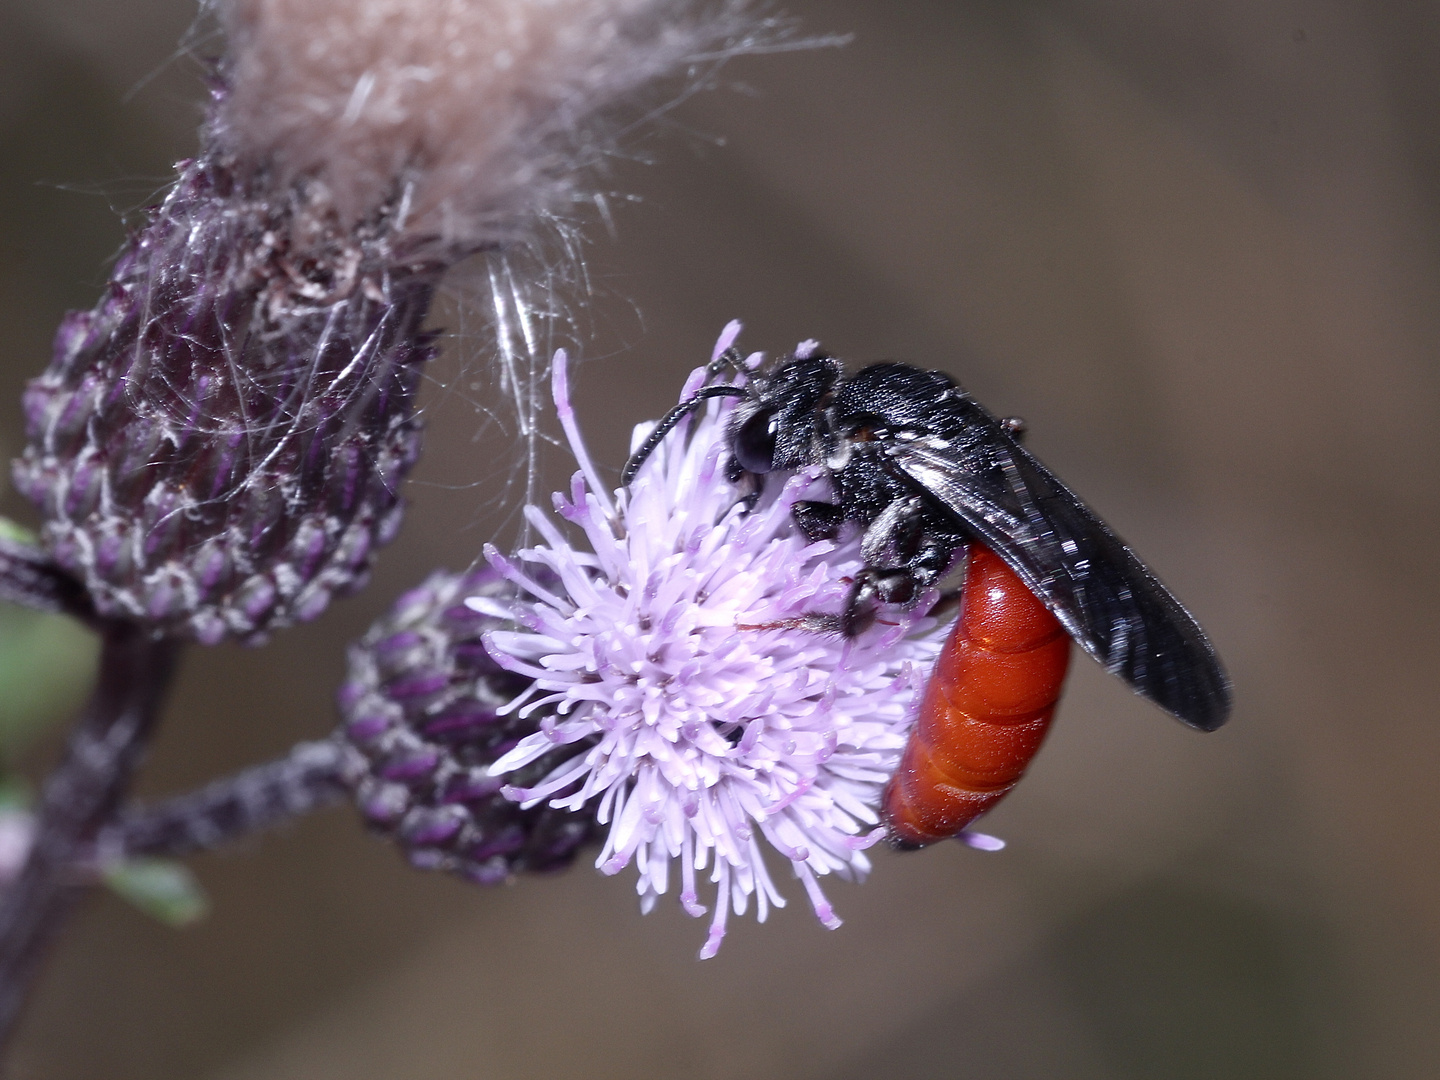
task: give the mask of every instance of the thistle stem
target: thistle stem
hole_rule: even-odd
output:
[[[127,789],[148,742],[180,652],[178,640],[152,637],[145,629],[122,621],[101,624],[102,644],[98,681],[87,708],[71,734],[62,760],[44,783],[39,804],[34,844],[27,863],[14,883],[0,897],[0,1047],[8,1042],[47,946],[91,879],[76,871],[76,855],[86,849],[114,812]]]
[[[242,836],[338,802],[347,792],[340,775],[346,751],[332,739],[298,744],[282,758],[253,767],[215,781],[198,790],[150,805],[128,809],[100,832],[94,845],[97,861],[138,856],[178,856],[211,849]]]

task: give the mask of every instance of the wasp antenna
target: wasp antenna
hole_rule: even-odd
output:
[[[659,444],[680,421],[700,407],[706,400],[720,396],[743,397],[748,393],[743,387],[721,385],[703,387],[690,398],[671,409],[647,437],[625,465],[621,475],[622,486],[629,486],[640,468]]]

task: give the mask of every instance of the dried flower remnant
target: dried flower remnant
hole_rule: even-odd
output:
[[[784,28],[753,18],[748,0],[293,0],[222,0],[215,4],[235,51],[227,71],[233,89],[219,109],[224,142],[248,160],[265,162],[283,183],[307,176],[322,182],[346,220],[362,220],[394,195],[400,176],[412,186],[407,234],[444,249],[509,239],[536,209],[555,211],[586,197],[580,170],[612,152],[617,129],[596,112],[678,69],[779,43]]]
[[[547,871],[570,865],[581,846],[599,834],[592,816],[541,806],[524,809],[501,794],[505,781],[490,774],[488,767],[538,728],[540,716],[521,717],[502,707],[529,684],[529,679],[500,668],[481,639],[505,621],[465,605],[466,597],[482,597],[501,606],[514,601],[516,589],[491,569],[483,567],[464,574],[439,572],[402,597],[350,652],[348,676],[338,695],[343,721],[334,738],[347,750],[340,772],[368,825],[393,837],[416,867],[445,870],[481,884],[495,884],[520,871]],[[533,781],[582,749],[566,746],[538,759],[527,769]]]
[[[752,509],[724,475],[729,400],[714,403],[660,445],[629,487],[610,499],[586,454],[568,402],[563,354],[555,366],[557,406],[579,466],[570,498],[556,497],[557,513],[582,532],[589,549],[572,545],[552,521],[533,507],[528,517],[545,541],[509,560],[490,549],[490,563],[530,596],[514,613],[524,629],[493,631],[484,641],[504,667],[533,681],[506,707],[520,716],[540,715],[539,729],[498,760],[490,772],[511,778],[507,793],[527,807],[542,805],[593,815],[607,830],[597,866],[612,875],[634,862],[644,909],[669,889],[673,863],[678,860],[680,902],[691,915],[703,915],[698,874],[714,885],[714,910],[702,958],[716,954],[731,910],[742,915],[753,897],[759,918],[785,901],[766,863],[766,847],[792,866],[824,926],[840,925],[818,880],[828,874],[856,880],[870,869],[865,849],[881,837],[876,807],[905,741],[916,699],[938,651],[943,631],[920,604],[913,612],[888,612],[885,621],[853,640],[785,624],[809,612],[839,610],[861,558],[857,540],[809,543],[791,521],[795,500],[824,495],[813,472],[770,487]],[[572,745],[577,751],[534,783],[523,778],[536,762]],[[471,600],[477,610],[504,614],[491,597]],[[739,328],[731,324],[716,351],[728,348]],[[690,378],[685,397],[706,378],[703,368]]]
[[[540,220],[580,198],[577,175],[609,146],[593,120],[601,111],[705,49],[744,51],[742,0],[710,8],[652,0],[572,0],[520,5],[497,0],[212,0],[229,39],[199,157],[180,165],[177,183],[129,239],[94,310],[68,316],[58,332],[51,367],[25,393],[27,448],[15,468],[16,486],[43,511],[43,540],[57,563],[85,583],[98,613],[211,643],[229,636],[256,643],[275,630],[318,615],[331,598],[364,584],[375,548],[392,538],[401,517],[399,486],[419,454],[416,390],[433,341],[423,326],[439,279],[457,259],[524,238]]]

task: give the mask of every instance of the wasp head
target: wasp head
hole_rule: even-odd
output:
[[[730,443],[740,470],[755,474],[799,468],[826,458],[832,436],[823,414],[841,374],[838,362],[826,355],[817,353],[784,359],[767,372],[755,376],[749,386],[750,393],[735,410],[730,426]]]

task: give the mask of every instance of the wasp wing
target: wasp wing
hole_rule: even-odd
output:
[[[1139,693],[1193,728],[1210,731],[1225,723],[1231,707],[1230,685],[1214,649],[1193,617],[1122,541],[1070,489],[998,425],[976,402],[964,401],[977,415],[966,418],[970,437],[955,441],[922,438],[888,445],[887,456],[900,471],[992,548],[1048,607],[1089,654]]]

